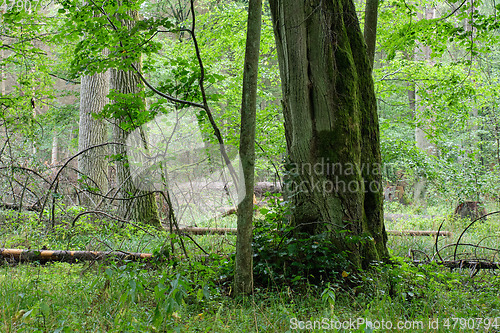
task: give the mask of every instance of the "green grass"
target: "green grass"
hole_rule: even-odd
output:
[[[396,323],[401,320],[428,322],[432,318],[443,320],[454,317],[467,318],[500,317],[500,302],[498,295],[500,280],[489,275],[479,275],[473,282],[467,277],[431,266],[411,267],[406,265],[389,270],[385,268],[362,275],[363,287],[345,290],[339,286],[329,286],[334,299],[322,299],[321,294],[322,290],[312,286],[299,292],[287,287],[273,292],[259,288],[253,297],[243,300],[233,300],[213,286],[207,296],[199,297],[197,292],[201,286],[186,278],[187,283],[186,294],[181,302],[169,311],[165,308],[161,309],[162,323],[158,326],[154,324],[154,312],[159,303],[154,297],[155,289],[161,279],[172,274],[170,269],[146,269],[136,265],[107,268],[117,274],[108,276],[103,266],[71,265],[57,263],[43,266],[33,265],[0,268],[0,296],[3,302],[0,317],[2,332],[53,332],[58,330],[72,332],[143,332],[166,331],[191,332],[285,332],[289,330],[292,318],[303,321],[320,321],[324,318],[341,322],[359,318],[365,318],[374,322],[382,319]],[[465,330],[451,330],[442,326],[441,332],[461,332]],[[134,299],[131,281],[135,281],[136,290]],[[142,291],[137,287],[142,282]]]
[[[469,270],[453,271],[431,264],[416,266],[408,263],[407,256],[409,249],[417,249],[432,257],[434,250],[435,237],[389,237],[388,245],[397,264],[391,266],[381,265],[363,273],[354,273],[316,286],[303,281],[299,284],[263,286],[256,286],[254,295],[244,299],[230,298],[231,286],[227,278],[231,273],[231,262],[227,255],[234,251],[235,235],[222,236],[193,236],[194,240],[212,256],[207,258],[187,237],[184,241],[191,259],[173,260],[157,264],[122,262],[102,262],[73,264],[53,263],[42,265],[35,263],[12,265],[5,262],[0,266],[0,332],[290,332],[301,321],[305,328],[309,323],[313,328],[304,331],[321,332],[340,324],[360,320],[396,325],[400,322],[407,325],[406,332],[451,332],[500,331],[500,272],[481,271],[472,278]],[[33,215],[3,212],[0,216],[0,247],[65,249],[78,250],[121,250],[139,252],[151,252],[170,247],[168,233],[119,225],[110,221],[82,218],[73,229],[61,220],[54,230],[50,230]],[[476,224],[464,236],[461,242],[498,247],[500,234],[498,230],[499,217],[492,218]],[[409,221],[395,221],[387,224],[387,229],[437,229],[436,221],[414,219]],[[454,232],[452,238],[440,237],[439,247],[454,243],[468,222],[462,220],[446,219],[442,229]],[[454,328],[453,318],[496,318],[497,327],[484,328],[484,323],[457,321]],[[491,251],[474,252],[471,248],[461,246],[457,252],[463,256],[492,256]],[[327,331],[352,332],[372,332],[367,327],[351,328]],[[429,321],[439,320],[439,330],[429,329]],[[231,218],[220,221],[221,226],[230,226],[235,220]],[[452,256],[453,248],[442,250],[442,256]],[[175,242],[175,253],[181,254],[179,243]]]

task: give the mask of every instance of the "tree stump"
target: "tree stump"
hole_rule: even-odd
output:
[[[477,201],[465,201],[457,206],[455,210],[454,214],[460,217],[461,218],[467,218],[471,220],[471,221],[479,218],[484,215],[486,215],[486,211],[484,207],[481,202]]]
[[[402,204],[405,205],[409,204],[409,200],[407,198],[405,194],[405,191],[403,186],[397,186],[389,185],[384,188],[384,199],[389,202],[397,201]]]

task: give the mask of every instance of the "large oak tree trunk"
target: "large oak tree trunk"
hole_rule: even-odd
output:
[[[290,162],[287,166],[290,178],[287,188],[291,192],[294,205],[290,222],[299,230],[312,234],[330,231],[339,253],[347,251],[354,267],[362,267],[375,260],[382,260],[388,257],[386,245],[387,238],[383,220],[378,117],[370,64],[354,6],[351,0],[314,0],[306,1],[284,0],[271,0],[270,2],[281,73],[286,138]]]

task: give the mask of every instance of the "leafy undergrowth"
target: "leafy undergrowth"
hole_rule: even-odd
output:
[[[184,262],[164,267],[147,267],[143,264],[127,263],[100,265],[54,263],[46,265],[25,264],[12,267],[4,265],[0,270],[0,297],[2,304],[0,323],[2,332],[250,332],[285,332],[319,322],[324,326],[314,331],[322,331],[350,321],[390,322],[394,325],[402,321],[413,325],[409,332],[428,332],[429,321],[439,320],[439,332],[464,332],[463,326],[445,327],[448,318],[500,318],[499,277],[484,272],[472,280],[466,275],[448,271],[433,265],[412,266],[402,262],[395,267],[380,266],[367,273],[347,275],[344,280],[355,280],[357,286],[352,288],[342,287],[349,284],[342,280],[322,285],[311,285],[298,289],[287,287],[272,291],[256,288],[255,295],[244,300],[236,300],[227,296],[228,288],[219,283],[219,267],[225,263],[220,257],[209,264],[198,261]],[[370,332],[361,325],[338,331]],[[491,322],[489,331],[499,331],[500,323]],[[425,325],[419,330],[419,322]]]
[[[181,251],[183,243],[187,251],[194,254],[202,253],[199,247],[187,238],[183,239],[182,245],[178,237],[171,237],[166,230],[157,230],[146,225],[130,224],[125,224],[111,220],[86,217],[79,219],[73,226],[71,217],[57,222],[53,227],[45,221],[40,221],[37,214],[23,212],[20,216],[17,212],[0,210],[0,248],[40,249],[44,248],[62,250],[116,251],[141,252],[152,253],[172,248],[172,242],[177,251]],[[217,238],[204,236],[197,237],[197,242],[203,243],[203,249],[209,253],[226,253],[234,247],[235,235],[226,235]],[[228,218],[228,223],[232,223],[232,218]]]
[[[264,209],[259,212],[255,241],[255,291],[253,296],[243,299],[234,299],[230,293],[235,236],[192,236],[197,245],[186,237],[184,243],[190,259],[182,258],[180,241],[174,237],[175,259],[158,263],[117,262],[51,263],[41,265],[37,263],[10,264],[4,261],[0,266],[0,332],[287,332],[291,331],[372,332],[400,331],[415,332],[449,332],[500,331],[500,278],[497,271],[482,271],[473,276],[469,270],[449,270],[433,264],[412,265],[406,255],[409,249],[416,249],[431,254],[435,246],[433,237],[389,237],[389,245],[393,256],[393,265],[379,264],[364,272],[350,272],[344,256],[329,261],[328,243],[321,239],[294,239],[281,219],[287,213],[279,206]],[[86,249],[107,251],[111,249],[139,252],[171,253],[171,238],[164,232],[115,224],[111,221],[83,219],[72,228],[68,222],[60,221],[52,230],[29,214],[0,216],[0,247],[42,248],[82,250]],[[497,230],[498,218],[492,218],[474,226],[463,240],[473,244],[491,238],[498,244]],[[456,241],[460,232],[467,225],[466,221],[450,220],[445,228],[454,232],[454,236],[439,243],[443,247]],[[279,266],[286,262],[275,259],[284,255],[294,259],[297,263],[287,269]],[[423,221],[415,221],[415,227],[434,228]],[[317,264],[312,271],[306,263],[313,261]],[[471,250],[460,248],[459,255]],[[198,245],[211,255],[205,255]],[[395,223],[387,228],[398,228]]]

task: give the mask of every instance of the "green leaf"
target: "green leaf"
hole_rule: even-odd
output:
[[[50,306],[44,301],[43,300],[40,304],[40,310],[42,314],[46,317],[48,317],[50,313]]]

